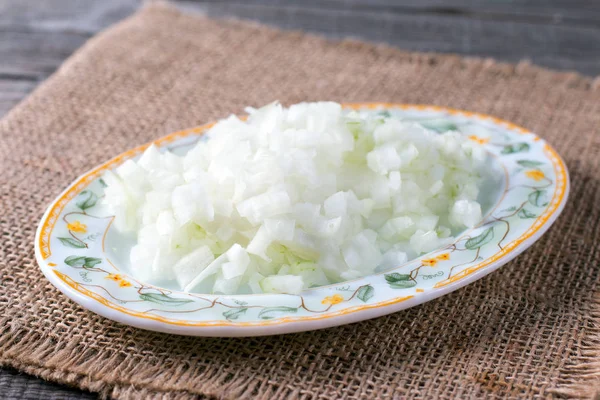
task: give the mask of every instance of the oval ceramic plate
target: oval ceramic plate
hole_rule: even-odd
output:
[[[243,336],[266,335],[319,329],[373,318],[417,305],[451,292],[484,276],[511,260],[535,242],[557,218],[565,204],[569,188],[568,176],[565,164],[554,150],[536,135],[510,123],[485,115],[431,106],[386,104],[352,104],[345,107],[374,113],[391,114],[405,119],[418,121],[426,127],[440,132],[454,129],[485,146],[502,178],[486,192],[492,193],[485,206],[487,213],[480,225],[459,235],[453,244],[413,260],[394,269],[352,281],[308,290],[299,295],[272,294],[227,296],[190,294],[153,286],[137,280],[129,274],[128,251],[134,241],[122,239],[111,225],[113,218],[99,201],[103,195],[104,183],[101,178],[103,171],[114,168],[127,159],[138,157],[147,145],[131,150],[92,170],[78,179],[56,199],[43,216],[36,235],[36,257],[45,276],[63,293],[84,307],[107,318],[140,328],[179,334],[205,336]],[[211,125],[172,134],[155,142],[160,147],[182,152],[190,148]]]

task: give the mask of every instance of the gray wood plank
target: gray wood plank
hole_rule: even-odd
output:
[[[39,399],[56,400],[96,399],[98,396],[94,394],[76,389],[44,381],[31,376],[26,375],[12,369],[0,369],[0,398],[5,399],[37,400]]]
[[[556,23],[577,21],[596,25],[600,23],[600,2],[593,0],[452,0],[421,0],[417,1],[411,0],[244,0],[190,0],[194,2],[207,4],[214,3],[237,5],[248,4],[280,7],[325,8],[333,10],[346,9],[352,9],[358,11],[409,13],[423,13],[449,15],[461,15],[475,17],[485,17],[499,19],[521,17],[525,19]]]
[[[559,16],[563,18],[586,19],[600,19],[600,3],[595,0],[455,0],[451,1],[445,0],[421,0],[417,1],[405,0],[371,0],[368,5],[375,4],[381,6],[399,7],[403,6],[435,12],[456,13],[466,13],[470,12],[475,14],[494,13],[509,15],[548,16]],[[339,3],[351,2],[357,4],[366,4],[361,0],[330,0]]]
[[[142,4],[144,0],[103,0],[99,1],[89,0],[47,0],[43,1],[33,0],[0,0],[0,26],[8,25],[13,26],[28,27],[40,31],[83,32],[93,34],[120,20],[136,11]]]
[[[444,52],[497,58],[504,61],[515,62],[526,59],[551,68],[574,70],[593,76],[600,74],[600,30],[589,26],[539,24],[530,22],[485,20],[462,16],[386,13],[349,9],[338,10],[325,8],[267,6],[250,2],[243,4],[224,2],[215,3],[184,1],[179,1],[180,7],[192,11],[201,11],[210,16],[219,17],[234,16],[258,21],[287,29],[294,29],[320,33],[330,37],[339,38],[350,36],[366,40],[385,43],[409,50]]]
[[[56,70],[60,64],[89,38],[91,34],[76,32],[67,32],[55,31],[45,32],[32,29],[28,27],[14,26],[0,26],[0,116],[4,114],[48,76]]]
[[[283,8],[316,8],[333,10],[350,9],[362,11],[393,13],[421,13],[455,15],[464,15],[474,17],[514,18],[518,16],[535,20],[556,23],[575,21],[595,23],[597,27],[600,20],[600,3],[596,0],[426,0],[412,0],[190,0],[196,3],[201,3],[206,5],[215,4],[235,6],[246,5],[258,5]],[[29,0],[0,0],[0,18],[8,16],[15,22],[28,23],[41,21],[48,26],[61,21],[68,21],[86,29],[92,29],[105,26],[104,21],[115,15],[123,15],[134,10],[141,4],[143,0],[105,0],[101,1],[81,0],[49,0],[45,1]]]
[[[26,27],[6,27],[0,27],[0,76],[14,76],[16,80],[35,79],[41,76],[46,76],[54,71],[58,65],[84,43],[91,35],[86,33],[54,31],[42,31]]]

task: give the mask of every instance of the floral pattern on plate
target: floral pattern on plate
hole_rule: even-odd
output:
[[[486,275],[516,256],[535,241],[558,216],[566,201],[569,183],[566,167],[555,151],[536,135],[510,123],[485,115],[432,106],[385,104],[346,104],[349,108],[412,120],[438,132],[456,130],[486,148],[504,174],[498,197],[478,227],[462,233],[452,244],[387,271],[347,282],[307,290],[300,295],[271,294],[226,296],[185,293],[144,283],[127,273],[129,266],[118,257],[133,243],[106,240],[115,233],[111,225],[114,217],[105,210],[101,201],[105,184],[101,178],[103,171],[114,168],[127,159],[139,156],[148,145],[131,150],[98,167],[79,178],[51,205],[41,221],[36,238],[36,257],[46,277],[66,295],[94,312],[117,321],[142,328],[181,334],[208,336],[243,336],[272,334],[317,329],[371,318],[413,306],[443,295]],[[157,146],[184,151],[192,146],[212,124],[175,133],[154,142]]]

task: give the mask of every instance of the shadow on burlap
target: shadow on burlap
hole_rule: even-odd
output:
[[[448,56],[417,54],[353,41],[334,42],[308,35],[280,31],[253,24],[183,15],[169,8],[154,5],[92,39],[32,95],[0,122],[0,364],[116,398],[187,398],[199,395],[230,398],[369,398],[389,396],[425,398],[591,396],[597,391],[600,366],[600,315],[598,287],[600,252],[600,90],[598,83],[574,74],[553,72],[525,64],[513,65]],[[301,101],[328,99],[345,102],[375,101],[436,104],[495,115],[535,131],[561,152],[571,172],[571,195],[565,211],[550,231],[523,255],[491,275],[452,294],[413,309],[361,323],[326,330],[272,337],[231,339],[177,337],[130,328],[85,311],[54,289],[43,277],[34,260],[33,232],[46,206],[76,176],[116,154],[174,130],[193,126],[243,110],[244,105],[262,105],[277,99],[287,104]]]

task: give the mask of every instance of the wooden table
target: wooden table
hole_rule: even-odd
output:
[[[231,16],[256,20],[283,28],[315,32],[336,38],[351,37],[390,44],[404,49],[454,53],[494,58],[511,62],[527,59],[534,63],[556,69],[573,70],[592,76],[600,75],[600,0],[298,0],[197,0],[199,1],[175,1],[182,9],[199,12],[216,17]],[[59,65],[88,39],[99,31],[131,14],[140,7],[142,0],[0,0],[0,118],[52,73]],[[8,369],[0,370],[0,398],[60,399],[95,398],[92,394],[54,384]]]

